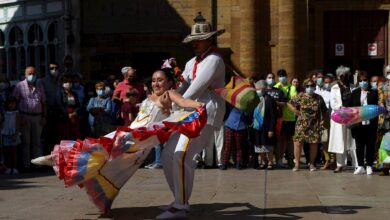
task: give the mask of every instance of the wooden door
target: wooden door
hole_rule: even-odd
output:
[[[368,71],[370,75],[381,75],[387,59],[387,29],[388,11],[380,10],[374,11],[329,11],[325,13],[324,21],[325,46],[325,67],[326,71],[335,72],[335,69],[340,65],[350,66],[352,70],[360,69]]]

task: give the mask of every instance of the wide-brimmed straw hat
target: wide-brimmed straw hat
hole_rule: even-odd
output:
[[[206,22],[206,19],[201,15],[200,11],[197,16],[196,16],[194,20],[195,24],[193,25],[191,30],[191,34],[186,37],[183,41],[183,43],[188,43],[195,40],[205,40],[215,35],[218,36],[225,32],[225,30],[223,29],[215,31],[213,31],[212,25],[208,22]]]

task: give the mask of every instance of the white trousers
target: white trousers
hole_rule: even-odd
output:
[[[209,142],[214,140],[213,136],[214,134],[214,127],[207,125],[202,129],[200,136],[194,139],[190,139],[184,135],[178,134],[171,136],[165,145],[162,154],[162,160],[164,173],[168,184],[174,196],[174,200],[173,207],[179,209],[187,209],[189,202],[188,202],[192,192],[194,177],[194,173],[196,166],[196,162],[194,158],[196,154],[200,153],[205,146],[209,146]]]
[[[215,140],[216,153],[217,165],[221,165],[222,164],[221,160],[222,154],[224,143],[224,125],[222,125],[219,130],[215,130],[214,132]]]
[[[337,153],[336,156],[336,160],[338,168],[339,167],[345,166],[347,163],[348,153],[348,151],[351,157],[352,163],[352,167],[356,168],[358,166],[357,159],[356,149],[350,149],[345,151],[341,154]]]

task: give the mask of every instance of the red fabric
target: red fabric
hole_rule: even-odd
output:
[[[235,164],[241,164],[242,166],[242,158],[243,146],[247,138],[247,130],[242,130],[236,131],[229,128],[225,127],[225,135],[222,159],[222,163],[226,166],[230,158],[231,155],[233,159],[233,160]]]
[[[115,96],[119,96],[119,97],[122,102],[125,98],[126,100],[126,94],[127,90],[133,88],[137,90],[138,91],[137,102],[138,103],[139,103],[146,97],[143,85],[137,83],[133,83],[129,84],[127,80],[123,80],[123,81],[119,83],[115,89],[113,95],[113,99]]]
[[[276,130],[275,128],[276,136],[279,137],[280,137],[282,128],[283,120],[283,118],[281,117],[279,118],[277,118],[276,125]]]
[[[196,57],[195,62],[193,68],[192,75],[192,79],[193,81],[196,77],[197,67],[199,63],[203,61],[206,57],[212,53],[217,53],[218,55],[218,52],[216,48],[214,47],[210,47],[207,51],[198,57]]]

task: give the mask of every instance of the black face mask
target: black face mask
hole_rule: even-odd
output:
[[[343,84],[347,85],[349,80],[348,76],[346,75],[342,75],[340,76],[340,80]]]
[[[129,83],[135,83],[136,81],[136,77],[129,77],[128,80]]]

